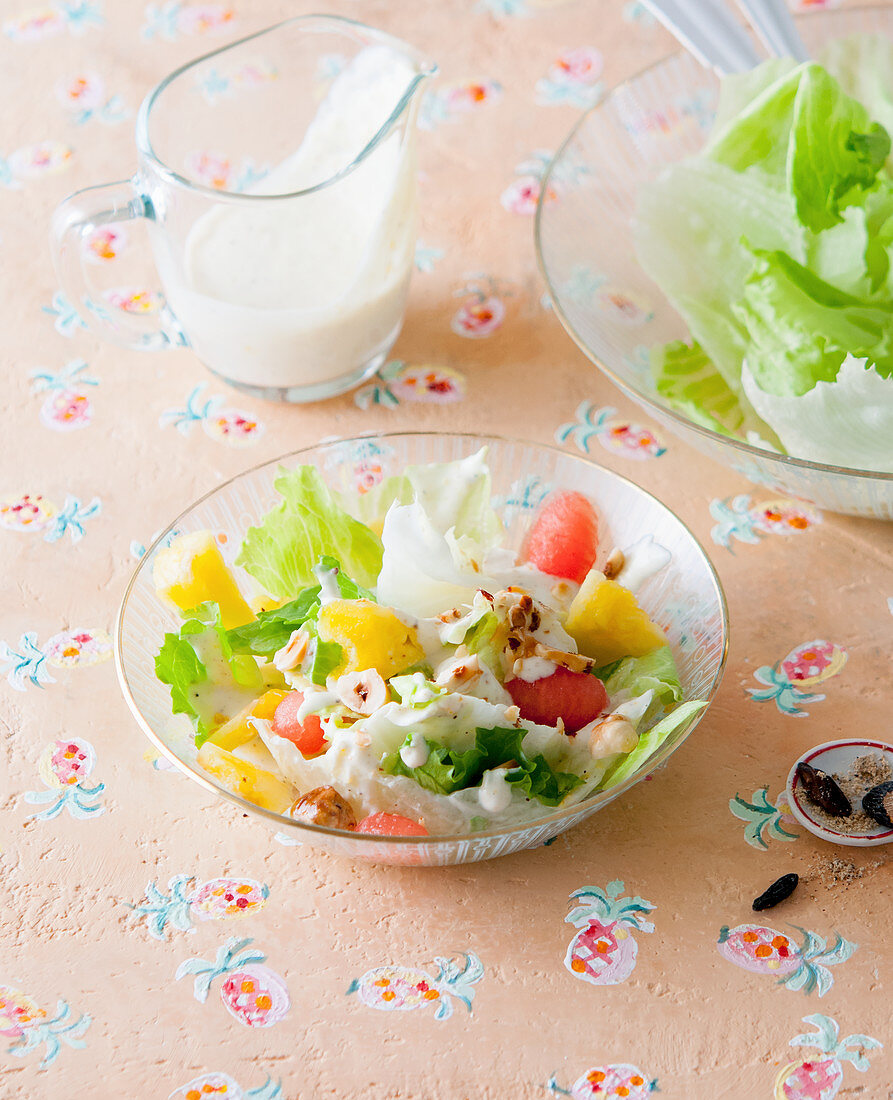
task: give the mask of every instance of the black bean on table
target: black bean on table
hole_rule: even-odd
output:
[[[753,911],[761,911],[773,907],[791,895],[798,885],[799,879],[797,873],[790,873],[782,876],[770,885],[765,892],[753,901]]]

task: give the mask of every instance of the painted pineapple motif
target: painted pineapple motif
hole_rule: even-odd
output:
[[[797,704],[819,702],[826,698],[825,694],[808,692],[802,689],[817,685],[837,675],[846,664],[848,655],[844,648],[824,640],[815,640],[797,647],[773,667],[763,666],[755,671],[754,676],[757,681],[766,685],[766,689],[745,689],[755,701],[774,700],[778,709],[783,713],[797,717],[805,717],[808,713]]]
[[[554,1075],[546,1085],[553,1094],[569,1096],[573,1100],[610,1100],[614,1098],[626,1100],[646,1100],[657,1088],[657,1079],[650,1079],[637,1067],[630,1064],[609,1064],[588,1070],[567,1090],[559,1086]]]
[[[564,920],[580,929],[569,944],[565,959],[565,967],[575,976],[594,985],[611,985],[621,983],[629,977],[635,967],[638,949],[637,941],[631,934],[631,930],[651,933],[655,926],[642,915],[656,907],[641,897],[623,897],[624,883],[620,880],[613,880],[604,891],[594,887],[586,887],[571,894],[571,899],[579,903]]]
[[[66,810],[73,817],[83,819],[101,814],[105,808],[98,802],[105,785],[101,783],[91,788],[85,782],[95,766],[96,756],[93,747],[85,740],[77,738],[55,740],[46,747],[39,760],[38,771],[41,779],[48,789],[44,791],[29,791],[24,794],[25,801],[33,805],[47,805],[46,809],[38,811],[31,817],[40,820],[51,820]]]
[[[263,1086],[245,1092],[233,1078],[224,1073],[212,1072],[203,1075],[174,1090],[169,1096],[167,1100],[213,1100],[218,1097],[222,1100],[283,1100],[281,1081],[275,1083],[269,1076]]]
[[[264,907],[269,894],[269,887],[253,879],[221,877],[196,884],[196,876],[178,875],[168,880],[168,895],[161,892],[153,881],[148,884],[143,903],[131,907],[136,918],[145,917],[148,930],[153,939],[167,940],[167,926],[188,932],[193,931],[193,920],[216,920],[241,917]]]
[[[433,959],[439,969],[433,977],[425,971],[405,966],[384,966],[367,971],[361,978],[353,981],[347,990],[348,994],[358,993],[360,1000],[368,1007],[384,1011],[409,1011],[431,1004],[436,1004],[435,1019],[444,1020],[451,1016],[453,1011],[453,996],[462,1002],[470,1014],[475,993],[474,985],[484,976],[483,964],[475,954],[469,953],[459,957],[465,961],[461,965],[457,959],[440,957]]]
[[[214,963],[195,957],[184,961],[176,970],[175,981],[189,975],[194,975],[194,995],[201,1003],[205,1003],[212,983],[217,977],[225,977],[220,993],[225,1007],[241,1023],[249,1027],[268,1027],[280,1022],[290,1010],[290,1000],[287,987],[283,978],[262,964],[266,958],[264,953],[248,946],[253,942],[251,938],[241,939],[231,937],[219,948]]]
[[[83,1014],[73,1021],[71,1007],[63,1000],[58,1000],[55,1014],[52,1018],[29,996],[9,986],[0,985],[0,1035],[13,1039],[12,1045],[7,1048],[7,1052],[16,1057],[21,1057],[43,1046],[45,1051],[38,1068],[47,1069],[58,1057],[63,1043],[73,1049],[82,1049],[86,1045],[82,1037],[91,1024],[91,1017]]]
[[[731,929],[723,925],[718,942],[718,950],[723,957],[743,969],[762,974],[774,974],[778,979],[778,983],[792,990],[801,990],[808,994],[817,989],[819,997],[826,995],[833,983],[833,978],[827,967],[846,961],[856,950],[857,945],[837,935],[833,944],[829,949],[824,938],[812,932],[801,929],[804,939],[800,945],[793,943],[787,936],[769,927],[750,924],[744,924]]]
[[[775,1100],[831,1100],[838,1094],[843,1080],[843,1062],[850,1062],[857,1070],[864,1072],[871,1067],[864,1051],[883,1047],[879,1041],[861,1034],[852,1034],[838,1041],[839,1027],[835,1020],[819,1014],[803,1017],[804,1022],[812,1024],[817,1030],[793,1037],[789,1045],[818,1048],[821,1056],[807,1055],[783,1067],[775,1080]]]

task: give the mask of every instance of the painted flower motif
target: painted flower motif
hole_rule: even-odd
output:
[[[466,385],[464,375],[450,368],[427,365],[410,365],[398,359],[387,363],[376,372],[371,382],[357,391],[355,395],[355,404],[363,410],[373,406],[395,408],[403,401],[443,404],[460,401],[464,397]]]
[[[86,325],[75,308],[61,291],[57,291],[54,295],[50,306],[42,306],[41,311],[53,317],[55,330],[62,336],[67,338],[73,336],[78,330],[86,329]]]
[[[666,448],[653,431],[640,425],[614,418],[617,411],[614,407],[596,408],[593,402],[583,402],[577,407],[575,421],[560,426],[555,435],[556,441],[562,444],[572,440],[583,453],[589,454],[592,441],[596,439],[606,451],[636,460],[643,460],[660,457],[666,452]]]
[[[219,4],[194,4],[184,3],[179,0],[165,0],[161,3],[150,3],[145,10],[145,21],[140,34],[147,41],[157,37],[173,40],[182,35],[218,34],[235,28],[235,10],[227,5]]]
[[[500,281],[484,273],[477,273],[466,276],[465,284],[453,292],[453,296],[462,299],[462,304],[451,320],[451,329],[455,333],[466,338],[478,339],[487,337],[500,328],[507,314],[503,298],[512,292],[503,286]]]
[[[223,1100],[283,1100],[283,1095],[281,1081],[274,1082],[269,1076],[263,1085],[245,1092],[233,1078],[224,1073],[212,1072],[196,1078],[171,1092],[167,1100],[211,1100],[215,1097],[219,1097]]]
[[[186,407],[182,409],[168,409],[160,415],[159,424],[162,428],[172,424],[181,435],[188,435],[194,425],[199,422],[208,436],[215,440],[237,447],[249,446],[258,441],[265,427],[252,415],[242,410],[224,407],[225,398],[220,396],[211,397],[202,403],[201,398],[207,387],[207,383],[201,383],[192,390],[187,399]]]
[[[438,124],[458,121],[461,117],[482,107],[499,101],[503,93],[502,85],[492,80],[473,80],[445,86],[428,92],[422,101],[418,122],[419,127],[424,130],[433,130]]]
[[[845,962],[857,950],[857,945],[844,939],[838,933],[829,949],[824,938],[812,932],[801,929],[804,938],[801,944],[795,944],[785,935],[772,928],[753,924],[743,924],[731,929],[726,926],[721,927],[718,943],[719,954],[740,968],[756,973],[776,976],[780,985],[809,994],[816,990],[820,997],[825,995],[833,984],[833,977],[828,967]]]
[[[93,407],[87,395],[77,390],[62,390],[49,395],[39,411],[40,421],[47,427],[57,431],[69,431],[87,427],[93,419]]]
[[[515,169],[516,179],[501,193],[500,200],[502,207],[512,213],[528,216],[535,213],[542,188],[543,180],[553,155],[547,150],[536,150],[526,159],[518,164]],[[559,198],[553,182],[544,197],[545,203],[554,201]]]
[[[444,1020],[451,1016],[453,1011],[452,997],[458,999],[471,1014],[476,984],[484,977],[484,969],[480,960],[473,952],[454,958],[435,957],[434,961],[438,969],[434,975],[417,968],[390,965],[370,970],[350,984],[346,994],[357,993],[361,1002],[368,1007],[384,1011],[408,1011],[429,1005],[436,1005],[435,1019]]]
[[[527,0],[476,0],[475,11],[498,18],[510,17],[519,18],[531,16]]]
[[[101,77],[94,72],[85,72],[74,77],[63,78],[56,83],[56,96],[64,107],[77,111],[91,111],[101,106],[105,97],[105,84]]]
[[[647,323],[653,319],[654,313],[650,303],[633,292],[604,284],[596,294],[596,303],[599,309],[616,323],[632,327]]]
[[[5,22],[2,26],[3,33],[12,40],[18,42],[39,41],[59,34],[66,30],[73,35],[81,34],[91,27],[101,27],[104,22],[100,4],[91,0],[60,0],[54,3],[32,8]]]
[[[290,1010],[290,998],[283,978],[262,964],[266,958],[263,952],[249,947],[253,940],[231,937],[219,948],[214,962],[210,963],[200,958],[192,958],[181,963],[175,974],[176,981],[188,975],[194,975],[194,995],[202,1004],[206,1001],[212,982],[219,977],[225,978],[221,988],[221,999],[229,1012],[244,1025],[250,1027],[267,1027],[281,1021]]]
[[[20,188],[23,182],[58,173],[70,167],[73,151],[71,147],[61,142],[48,140],[17,149],[5,159],[0,158],[0,183],[11,188]]]
[[[29,820],[51,820],[67,809],[70,816],[80,819],[101,815],[105,811],[99,800],[105,786],[101,782],[92,788],[85,783],[96,763],[95,751],[90,743],[80,738],[68,738],[54,740],[44,750],[38,764],[38,773],[47,790],[25,792],[24,798],[27,803],[47,807],[33,814]]]
[[[118,258],[128,243],[128,236],[126,230],[120,225],[112,224],[98,226],[84,238],[83,250],[85,258],[92,263],[101,264],[109,262]]]
[[[143,289],[125,288],[116,288],[103,291],[103,298],[114,307],[132,315],[147,315],[157,313],[164,304],[164,296],[159,292],[155,292]]]
[[[77,76],[59,81],[56,86],[57,97],[64,107],[71,112],[74,124],[81,125],[95,118],[108,125],[114,125],[126,119],[130,113],[119,94],[106,99],[104,82],[96,73],[85,73]]]
[[[810,1024],[817,1030],[793,1037],[788,1045],[817,1048],[821,1055],[805,1055],[782,1067],[775,1080],[775,1100],[832,1100],[839,1092],[843,1079],[843,1063],[847,1062],[863,1073],[871,1067],[865,1051],[880,1049],[883,1045],[877,1040],[861,1034],[853,1034],[839,1040],[839,1025],[832,1018],[819,1014],[803,1017],[803,1022]]]
[[[536,87],[536,102],[542,105],[567,104],[583,110],[591,106],[601,97],[603,89],[598,82],[603,70],[604,61],[601,52],[594,47],[580,46],[563,52],[550,66],[545,77],[538,81]]]
[[[208,151],[197,151],[186,156],[185,165],[186,173],[201,183],[216,190],[235,192],[244,191],[264,177],[270,169],[266,166],[258,166],[248,158],[237,165],[221,154]]]
[[[84,360],[77,359],[70,361],[57,372],[41,369],[31,372],[32,393],[48,393],[39,413],[40,421],[47,427],[57,431],[69,431],[88,426],[92,419],[93,407],[84,389],[98,384],[98,380],[85,374],[88,366]]]
[[[196,884],[195,876],[177,875],[168,881],[168,894],[162,893],[153,881],[148,884],[142,904],[130,906],[136,919],[145,918],[147,928],[152,938],[166,940],[168,926],[184,931],[193,931],[193,920],[216,920],[241,917],[257,911],[265,905],[270,888],[254,879],[222,877]]]
[[[642,915],[656,907],[640,897],[623,897],[624,882],[615,879],[603,890],[593,887],[586,887],[571,893],[570,898],[578,903],[564,920],[580,929],[569,943],[564,962],[569,972],[582,980],[595,985],[615,985],[627,980],[635,967],[638,949],[637,940],[630,934],[631,930],[649,933],[654,931],[654,925]]]
[[[89,667],[110,659],[112,655],[112,641],[107,631],[96,628],[76,628],[57,633],[48,639],[43,647],[48,663],[56,668]]]
[[[382,466],[379,464],[365,464],[354,467],[354,484],[359,494],[363,495],[382,482],[384,475]]]
[[[733,539],[752,544],[758,543],[760,538],[768,534],[792,535],[801,532],[821,521],[821,513],[809,504],[788,499],[776,499],[753,505],[749,495],[742,494],[732,498],[714,499],[709,506],[711,516],[719,522],[710,532],[714,542],[734,552],[731,544]]]
[[[466,299],[451,320],[451,329],[457,335],[473,339],[485,338],[501,327],[505,319],[506,309],[502,299],[493,295],[485,296],[481,291],[463,288],[459,293],[467,294]]]
[[[773,667],[763,666],[755,671],[754,676],[759,683],[766,685],[765,689],[745,688],[755,701],[774,700],[780,712],[797,717],[804,717],[808,714],[799,704],[818,702],[827,698],[824,694],[804,692],[802,688],[817,685],[837,675],[846,664],[848,655],[844,648],[824,640],[815,640],[799,646]]]
[[[569,1096],[573,1100],[609,1100],[615,1098],[626,1100],[646,1100],[654,1091],[658,1091],[656,1079],[650,1079],[636,1066],[629,1064],[611,1064],[592,1068],[587,1071],[567,1090],[559,1086],[554,1075],[549,1081],[547,1086],[553,1094]]]
[[[49,1018],[47,1011],[39,1007],[33,998],[10,986],[0,984],[0,1034],[15,1040],[6,1051],[17,1058],[43,1047],[43,1056],[38,1068],[45,1069],[55,1062],[64,1044],[73,1049],[83,1049],[86,1045],[82,1037],[92,1023],[89,1015],[82,1015],[73,1021],[71,1008],[65,1000],[58,1000],[54,1017]]]
[[[752,793],[751,801],[747,801],[736,794],[729,802],[729,808],[732,814],[740,820],[747,822],[744,832],[745,840],[753,847],[764,850],[768,849],[768,839],[774,839],[791,842],[799,838],[799,834],[784,828],[784,823],[792,824],[796,820],[791,813],[784,790],[771,802],[768,797],[768,787],[764,787]]]
[[[273,63],[262,58],[244,63],[229,73],[224,73],[213,67],[198,81],[198,86],[207,101],[213,104],[222,98],[234,96],[238,91],[258,88],[279,78],[279,71]]]

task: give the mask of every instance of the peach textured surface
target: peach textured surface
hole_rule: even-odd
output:
[[[252,0],[220,4],[8,0],[0,18],[0,71],[5,107],[0,167],[4,382],[0,527],[3,809],[0,838],[5,914],[0,933],[0,1095],[18,1100],[94,1096],[433,1099],[646,1096],[655,1081],[666,1100],[888,1098],[893,1080],[889,849],[834,849],[797,828],[778,800],[791,762],[811,745],[839,736],[890,736],[891,526],[839,518],[775,498],[660,432],[583,359],[545,303],[533,252],[531,206],[542,164],[589,100],[671,47],[663,31],[622,0],[445,0],[441,4],[342,0],[331,7],[411,40],[441,63],[421,134],[422,216],[419,256],[405,328],[378,383],[314,407],[277,407],[241,396],[210,376],[188,350],[146,355],[101,345],[75,322],[59,293],[46,243],[51,210],[68,192],[134,171],[133,112],[150,86],[183,61],[316,3]],[[479,865],[432,870],[371,867],[280,844],[268,828],[207,795],[155,757],[119,695],[108,641],[119,601],[143,544],[197,496],[247,466],[325,437],[407,427],[486,431],[554,443],[561,430],[587,416],[599,433],[565,433],[566,444],[638,482],[673,507],[709,550],[727,592],[732,623],[730,659],[716,703],[668,767],[550,846]],[[115,273],[142,244],[137,235],[98,247],[108,284],[126,296],[156,289]],[[799,872],[799,890],[778,909],[755,915],[750,902],[780,874]],[[571,893],[587,888],[587,913],[567,924]]]

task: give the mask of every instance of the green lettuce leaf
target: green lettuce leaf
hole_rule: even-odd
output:
[[[679,340],[652,349],[651,366],[657,392],[675,408],[689,416],[694,422],[725,435],[734,435],[748,425],[748,413],[745,406],[717,370],[710,359],[697,343],[689,345]]]
[[[694,718],[699,713],[708,705],[706,701],[690,701],[682,703],[648,730],[641,734],[636,748],[628,754],[619,758],[607,769],[599,784],[599,789],[605,789],[624,781],[648,761],[671,735],[686,728]]]
[[[195,708],[201,697],[194,690],[195,686],[207,682],[207,669],[198,657],[188,638],[178,634],[166,633],[161,649],[155,658],[155,674],[160,681],[170,686],[172,714],[186,714],[193,720],[198,731],[204,733],[208,728],[206,718]]]
[[[196,744],[201,745],[219,723],[219,688],[229,688],[235,699],[243,692],[246,703],[257,696],[263,685],[260,669],[252,658],[234,654],[221,623],[217,604],[207,603],[193,610],[192,617],[183,623],[178,634],[166,633],[160,650],[155,659],[156,677],[171,688],[172,714],[185,714],[192,720],[196,735]]]
[[[818,381],[833,382],[847,353],[869,357],[884,377],[893,371],[893,301],[877,302],[858,298],[836,289],[782,251],[766,252],[755,248],[753,273],[747,281],[742,299],[731,308],[746,330],[750,341],[746,360],[748,368],[761,391],[779,396],[799,396],[810,390]]]
[[[311,621],[316,620],[320,606],[321,585],[317,584],[303,590],[297,598],[277,608],[259,613],[256,620],[228,631],[227,638],[234,652],[262,656],[271,656],[288,643],[292,633]],[[342,598],[375,600],[373,593],[359,585],[341,569],[337,560],[326,554],[314,568],[314,572],[325,571],[333,574]]]
[[[683,693],[676,664],[669,646],[665,645],[642,657],[626,657],[594,672],[603,681],[608,694],[612,696],[621,691],[628,691],[633,698],[639,696],[652,689],[657,699],[667,708],[681,701]]]
[[[555,771],[542,754],[527,756],[521,746],[525,731],[517,728],[486,728],[477,727],[474,748],[459,752],[426,740],[430,756],[421,768],[407,768],[398,752],[386,756],[381,763],[382,770],[389,774],[409,776],[426,789],[438,794],[447,794],[480,784],[484,772],[503,764],[514,762],[514,766],[506,771],[506,781],[529,797],[549,806],[558,805],[569,793],[584,781],[575,774]],[[404,744],[409,745],[413,739],[411,734]]]
[[[346,572],[366,588],[374,586],[381,566],[382,542],[370,529],[347,513],[327,487],[315,467],[304,465],[291,470],[283,469],[273,484],[284,500],[246,533],[237,561],[276,598],[289,599],[314,582],[313,566],[325,556],[330,555],[342,564]]]
[[[307,674],[312,682],[319,686],[325,686],[327,678],[343,661],[343,649],[338,643],[323,641],[317,637],[313,645],[310,665]]]

